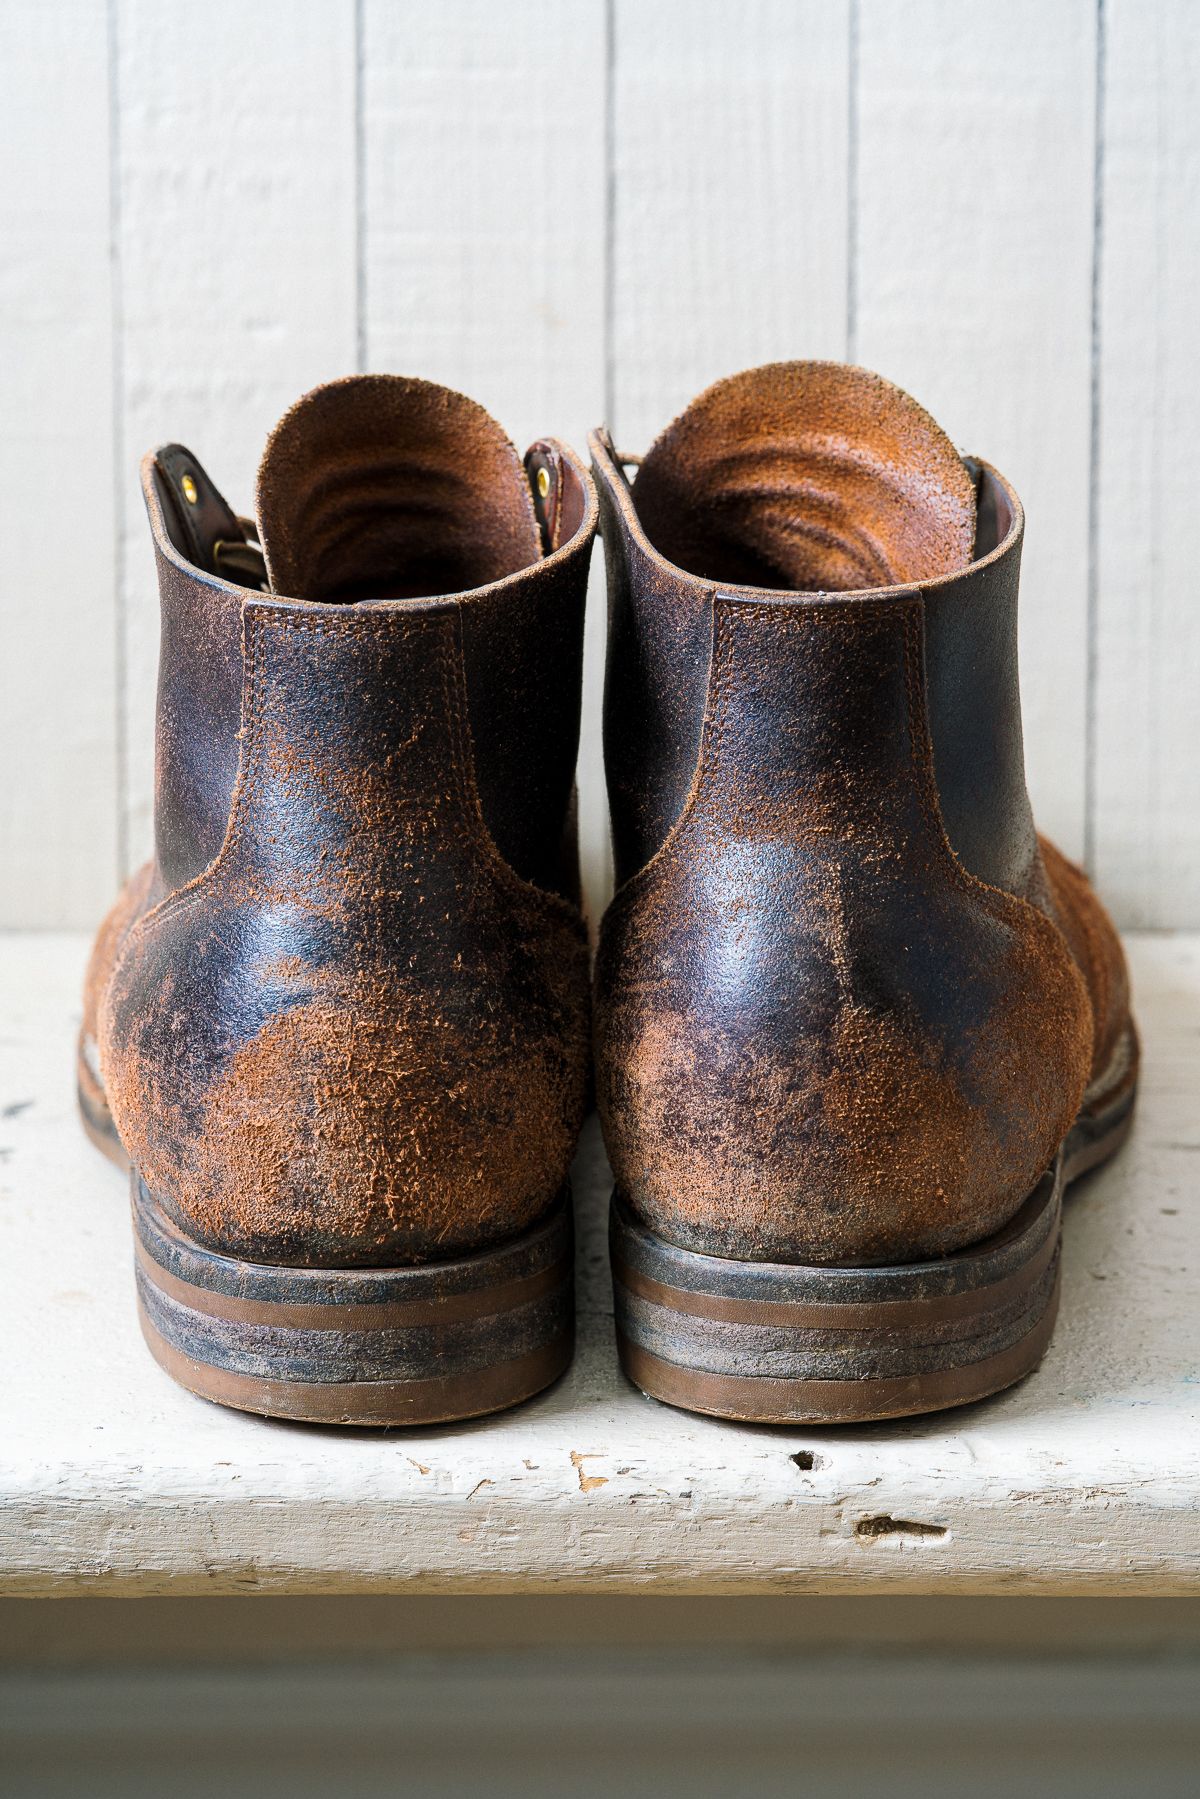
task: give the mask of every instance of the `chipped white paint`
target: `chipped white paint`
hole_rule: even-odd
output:
[[[1044,1368],[1014,1392],[961,1413],[889,1427],[819,1431],[728,1426],[666,1409],[636,1394],[619,1376],[613,1344],[604,1232],[607,1178],[592,1122],[579,1164],[581,1343],[574,1369],[552,1393],[502,1418],[421,1433],[353,1434],[273,1424],[214,1408],[178,1390],[147,1356],[135,1326],[124,1182],[85,1142],[74,1117],[71,1055],[85,942],[80,938],[0,938],[0,1367],[0,1592],[122,1592],[603,1590],[1176,1593],[1200,1591],[1200,1458],[1195,1291],[1200,1252],[1200,1138],[1195,1097],[1200,1081],[1200,937],[1134,939],[1131,957],[1148,1054],[1140,1120],[1123,1156],[1069,1200],[1063,1317]]]

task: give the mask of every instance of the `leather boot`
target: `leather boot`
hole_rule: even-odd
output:
[[[156,747],[155,858],[129,883],[100,933],[89,973],[79,1072],[81,1106],[94,1137],[131,1164],[138,1289],[144,1333],[155,1356],[186,1387],[225,1404],[293,1418],[360,1424],[421,1423],[491,1412],[540,1390],[566,1367],[573,1343],[572,1226],[567,1176],[586,1100],[589,1054],[587,940],[580,912],[574,806],[585,587],[598,510],[587,469],[561,444],[539,441],[522,461],[493,419],[467,398],[423,381],[366,376],[334,383],[305,396],[275,428],[258,471],[257,526],[233,514],[191,452],[175,444],[147,457],[141,473],[159,572],[162,624]]]
[[[609,572],[610,633],[605,746],[619,887],[600,932],[595,1001],[598,1099],[616,1181],[611,1236],[621,1360],[644,1392],[697,1411],[760,1421],[874,1420],[967,1402],[1005,1387],[1035,1367],[1050,1338],[1059,1292],[1060,1201],[1064,1185],[1116,1149],[1130,1123],[1138,1059],[1124,961],[1115,932],[1081,872],[1035,834],[1025,783],[1015,644],[1023,511],[1007,480],[984,462],[962,458],[922,408],[882,379],[842,365],[795,363],[759,369],[716,384],[661,434],[630,480],[606,433],[592,438]]]

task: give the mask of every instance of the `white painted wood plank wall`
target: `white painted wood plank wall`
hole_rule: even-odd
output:
[[[620,448],[639,453],[701,388],[739,368],[800,355],[841,359],[846,355],[848,218],[849,0],[748,0],[734,8],[715,0],[615,0],[613,48],[613,173],[611,422]]]
[[[1195,523],[1200,460],[1200,7],[1187,4],[1146,6],[1138,0],[1107,0],[1103,93],[1103,199],[1099,294],[1100,356],[1097,418],[1096,599],[1092,848],[1096,873],[1124,921],[1148,926],[1181,926],[1200,912],[1200,598]]]
[[[41,0],[21,0],[0,7],[0,62],[5,92],[0,114],[0,924],[46,924],[96,916],[117,876],[120,806],[116,740],[119,670],[115,592],[113,290],[110,277],[109,46],[105,11],[91,0],[48,6]]]
[[[787,355],[853,356],[910,387],[961,442],[1011,473],[1029,508],[1022,648],[1030,779],[1042,825],[1090,863],[1125,923],[1200,925],[1200,609],[1193,594],[1190,516],[1200,475],[1200,340],[1191,323],[1200,265],[1200,19],[1189,0],[1010,0],[986,14],[946,0],[561,0],[448,0],[434,9],[370,0],[218,0],[182,13],[141,0],[2,0],[0,38],[8,101],[0,116],[0,472],[5,542],[0,561],[0,924],[90,925],[149,842],[156,605],[135,467],[142,451],[170,437],[189,442],[238,504],[248,504],[256,454],[275,415],[313,382],[363,365],[425,373],[475,393],[522,443],[547,430],[577,441],[604,416],[635,452],[706,382],[741,365]],[[607,880],[598,709],[604,630],[600,582],[593,586],[582,784],[592,890]]]

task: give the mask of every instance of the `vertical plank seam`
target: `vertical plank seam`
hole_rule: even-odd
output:
[[[604,193],[603,290],[603,383],[604,423],[615,436],[617,429],[614,413],[616,386],[615,350],[615,312],[616,179],[615,132],[616,0],[605,0],[604,80]]]
[[[357,372],[362,373],[367,369],[367,227],[365,85],[365,0],[354,0],[354,145],[355,167],[355,347]]]
[[[1089,874],[1095,874],[1096,838],[1099,642],[1099,508],[1101,437],[1102,278],[1103,274],[1106,104],[1106,0],[1096,0],[1096,19],[1091,300],[1087,606],[1086,613],[1084,815],[1084,865]]]
[[[116,819],[115,823],[116,883],[123,881],[128,869],[129,844],[128,809],[129,768],[127,710],[128,688],[126,558],[124,519],[125,466],[124,404],[125,392],[120,130],[119,31],[118,0],[106,0],[106,19],[108,142],[109,167],[108,206],[110,310],[110,372],[112,421],[113,591],[113,627],[115,635],[115,729],[114,746]]]
[[[851,364],[857,360],[858,299],[859,103],[859,48],[860,26],[859,0],[848,0],[847,27],[847,150],[846,173],[847,226],[846,245],[846,358]]]

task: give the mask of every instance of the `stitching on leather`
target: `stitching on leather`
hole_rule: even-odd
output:
[[[623,883],[613,896],[601,919],[601,936],[614,918],[653,886],[670,859],[699,801],[707,778],[711,733],[721,730],[722,684],[721,661],[725,653],[715,595],[711,602],[710,660],[699,748],[688,791],[678,815],[651,857]]]
[[[158,922],[209,892],[218,892],[229,860],[244,839],[246,804],[253,775],[257,768],[263,721],[261,646],[267,628],[301,630],[317,636],[330,634],[321,621],[298,618],[292,614],[271,612],[267,607],[242,604],[244,666],[239,757],[224,838],[213,860],[186,884],[167,895],[139,921],[144,927]],[[359,621],[348,618],[340,628],[360,635]]]
[[[459,620],[457,607],[442,607],[421,612],[351,615],[341,619],[308,618],[286,611],[247,606],[243,608],[245,665],[240,753],[225,836],[215,857],[206,868],[144,915],[139,924],[149,925],[210,892],[219,892],[230,858],[246,839],[248,802],[257,772],[264,720],[261,646],[266,632],[302,634],[319,638],[353,637],[383,644],[399,628],[402,633],[437,631],[437,655],[451,748],[451,773],[462,810],[454,825],[463,842],[478,854],[482,867],[525,904],[539,906],[584,931],[582,913],[564,898],[527,883],[505,862],[486,827],[473,774],[473,748],[466,730],[460,691],[452,660]]]
[[[686,830],[706,798],[724,746],[728,714],[729,680],[733,663],[733,621],[748,614],[787,630],[814,624],[833,626],[900,619],[909,743],[908,764],[914,790],[937,850],[940,873],[947,884],[980,903],[1009,928],[1024,922],[1050,938],[1064,970],[1082,978],[1059,928],[1032,904],[971,874],[962,864],[947,836],[938,798],[924,695],[922,601],[920,594],[894,595],[881,602],[757,603],[713,596],[714,650],[709,690],[710,707],[693,781],[680,815],[654,856],[622,886],[610,905],[605,923],[651,891],[670,868]]]
[[[949,884],[982,906],[1009,929],[1024,927],[1041,936],[1054,951],[1068,980],[1073,974],[1082,989],[1086,1013],[1092,1015],[1087,985],[1064,936],[1055,923],[1037,907],[1020,896],[986,882],[965,867],[951,843],[942,816],[926,708],[923,659],[923,602],[914,600],[905,627],[905,671],[911,752],[919,796],[938,850],[941,869]]]
[[[457,611],[451,631],[445,633],[439,650],[447,714],[451,724],[452,750],[452,773],[458,787],[460,802],[472,828],[466,833],[469,844],[480,854],[489,873],[523,903],[554,913],[582,932],[586,930],[581,910],[561,895],[555,894],[523,879],[501,853],[487,825],[475,776],[474,745],[469,723],[462,658],[462,616]]]
[[[1073,912],[1082,935],[1087,965],[1087,984],[1093,999],[1096,1026],[1093,1061],[1121,1022],[1112,1015],[1114,995],[1110,961],[1103,933],[1096,921],[1094,896],[1086,888],[1082,903]],[[1038,839],[1055,910],[1058,914],[1070,909],[1072,889],[1070,874],[1083,875],[1054,844]]]
[[[619,888],[605,915],[605,922],[647,893],[668,868],[686,830],[708,794],[723,751],[728,724],[729,690],[733,673],[735,622],[749,615],[788,629],[814,622],[826,627],[891,618],[907,602],[896,594],[883,601],[843,601],[759,602],[729,599],[714,591],[712,601],[713,623],[713,647],[700,748],[689,791],[677,819],[650,859]]]
[[[1042,920],[1059,936],[1056,927],[1035,907],[1002,889],[983,881],[965,868],[950,842],[940,808],[924,690],[922,611],[919,601],[908,610],[904,630],[904,655],[906,702],[909,723],[910,757],[915,786],[928,826],[941,853],[942,872],[952,884],[973,895],[986,896],[1024,908],[1033,916]]]
[[[702,796],[706,796],[722,764],[728,731],[729,713],[729,691],[733,660],[733,633],[729,630],[728,617],[723,609],[718,611],[715,595],[713,604],[714,636],[713,670],[710,679],[713,697],[714,725],[711,735],[704,731],[700,750],[698,777],[693,805],[691,794],[685,811],[690,812],[699,807]]]
[[[582,914],[565,899],[523,881],[502,857],[486,826],[474,777],[473,748],[466,725],[456,655],[462,614],[456,605],[419,612],[361,615],[343,620],[307,619],[287,612],[263,614],[273,628],[304,631],[321,637],[346,633],[383,642],[395,631],[402,617],[401,631],[416,627],[423,630],[438,629],[437,656],[451,748],[451,773],[463,812],[455,823],[464,843],[481,854],[485,867],[525,903],[541,904],[582,928]]]
[[[260,678],[259,647],[262,612],[244,604],[242,608],[243,656],[243,677],[239,756],[224,837],[216,855],[208,865],[184,885],[167,895],[141,919],[140,926],[147,927],[191,903],[221,879],[227,860],[240,840],[244,826],[243,817],[246,790],[256,757],[260,727],[258,697]]]
[[[210,876],[218,883],[233,852],[245,842],[248,804],[252,781],[260,772],[259,754],[265,717],[262,689],[261,645],[267,631],[299,633],[320,638],[343,634],[365,639],[377,633],[371,620],[353,616],[337,621],[326,621],[263,608],[246,609],[247,620],[255,626],[252,633],[248,630],[247,675],[242,725],[244,757],[239,759],[239,770],[232,799],[229,831],[217,857],[200,879]],[[430,614],[409,614],[405,624],[424,630],[434,621]],[[247,733],[246,718],[252,721]]]
[[[403,629],[426,630],[444,621],[450,615],[451,607],[388,614],[383,619],[375,615],[347,613],[346,619],[335,621],[324,617],[310,618],[286,611],[263,608],[258,614],[260,624],[274,630],[304,633],[316,636],[333,637],[345,635],[382,638],[386,631],[395,629],[397,620],[403,618]]]

